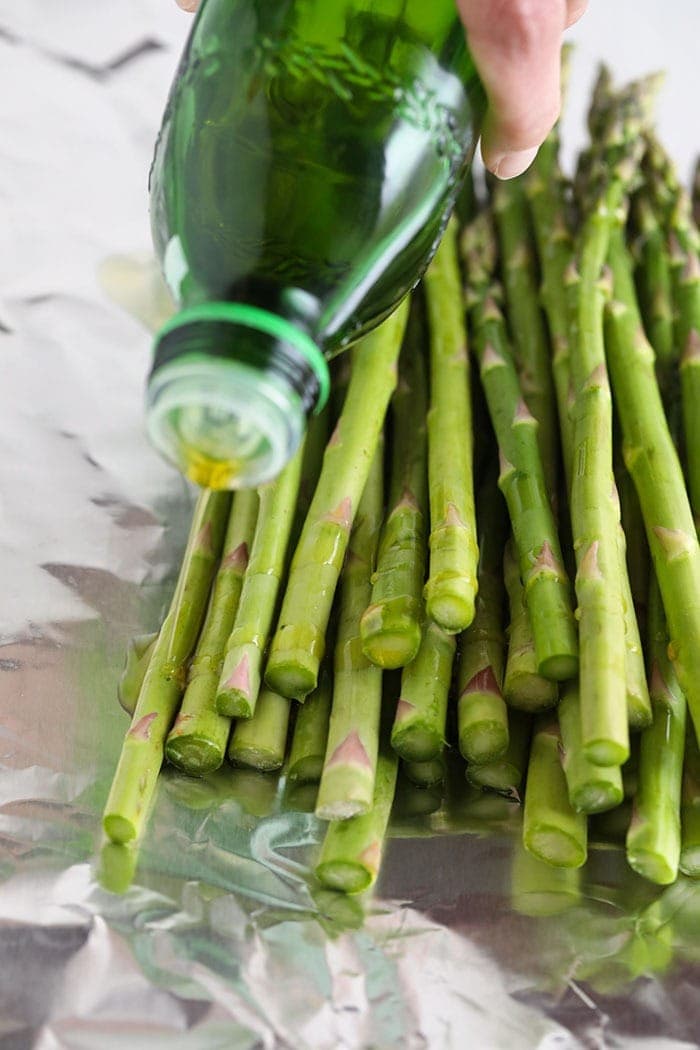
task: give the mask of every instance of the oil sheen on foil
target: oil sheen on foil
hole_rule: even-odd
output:
[[[230,768],[196,782],[166,772],[140,853],[101,848],[99,820],[125,727],[115,688],[128,639],[156,626],[173,583],[193,504],[193,493],[148,447],[142,427],[142,391],[150,354],[149,330],[168,309],[150,254],[146,178],[152,144],[188,22],[172,0],[0,0],[0,558],[0,1049],[5,1050],[94,1050],[166,1048],[170,1050],[441,1048],[691,1048],[700,1038],[700,887],[684,880],[663,891],[632,875],[619,849],[595,847],[581,877],[544,890],[518,846],[518,804],[450,790],[440,811],[416,816],[407,794],[395,816],[378,891],[368,900],[346,899],[317,889],[310,875],[321,829],[310,813],[314,799],[290,799],[285,781]]]

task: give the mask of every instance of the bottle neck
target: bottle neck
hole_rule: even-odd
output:
[[[240,488],[257,486],[274,477],[294,453],[304,434],[308,413],[320,411],[327,398],[329,386],[328,369],[322,353],[302,329],[275,314],[245,304],[214,302],[187,308],[176,315],[158,332],[153,367],[148,381],[147,420],[149,434],[156,447],[190,479],[209,488]]]

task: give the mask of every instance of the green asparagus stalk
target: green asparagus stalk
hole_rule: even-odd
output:
[[[158,775],[163,759],[165,738],[175,715],[185,682],[187,662],[196,644],[223,540],[230,507],[230,493],[204,491],[199,497],[175,592],[168,613],[159,633],[120,756],[103,815],[103,828],[112,842],[125,843],[140,836],[155,789]]]
[[[651,559],[647,542],[641,510],[633,481],[623,463],[617,478],[617,487],[620,500],[622,529],[625,541],[626,558],[632,603],[639,633],[646,629]]]
[[[176,721],[166,740],[165,752],[168,760],[184,772],[199,776],[217,769],[223,762],[230,730],[230,719],[219,714],[216,708],[216,694],[225,648],[236,614],[258,510],[258,497],[254,491],[239,493],[234,500],[224,541],[222,558],[215,580],[204,625],[188,674],[188,682]]]
[[[426,380],[422,341],[423,329],[415,302],[402,352],[399,359],[399,381],[392,400],[392,453],[389,510],[381,535],[370,604],[362,617],[361,630],[364,652],[373,663],[386,669],[406,666],[414,659],[421,641],[421,595],[425,573],[426,515],[427,511]]]
[[[505,288],[507,309],[514,341],[515,358],[518,364],[523,397],[530,416],[538,423],[533,435],[536,439],[546,492],[550,499],[556,491],[558,468],[558,441],[555,394],[550,366],[548,341],[538,293],[535,259],[532,247],[527,203],[523,178],[495,182],[493,193],[493,210],[500,245],[501,273]]]
[[[656,355],[657,370],[664,371],[675,364],[676,355],[674,343],[671,267],[666,244],[666,233],[655,208],[648,187],[643,187],[634,198],[632,211],[633,222],[637,237],[636,253],[638,262],[636,276],[641,309],[647,335]]]
[[[239,720],[235,723],[228,748],[227,757],[232,763],[265,772],[270,772],[281,768],[285,757],[291,704],[291,700],[263,687],[257,700],[254,714],[249,718]]]
[[[570,366],[571,329],[567,288],[567,278],[574,256],[574,243],[567,219],[567,184],[559,164],[560,135],[558,122],[541,147],[525,179],[525,188],[530,208],[541,273],[540,297],[547,321],[551,351],[551,368],[557,404],[562,458],[566,483],[566,492],[570,492],[573,452],[573,429],[570,418],[572,397]],[[568,63],[565,56],[562,66],[562,82],[567,80]]]
[[[455,637],[429,620],[425,625],[420,647],[415,660],[402,671],[401,690],[391,735],[391,745],[401,758],[410,762],[427,762],[440,755],[445,739],[448,698],[451,680],[452,667],[456,646]]]
[[[287,776],[290,781],[299,782],[311,782],[320,781],[327,744],[333,685],[331,673],[322,667],[317,688],[311,693],[303,704],[298,705],[287,769]]]
[[[315,813],[319,818],[327,820],[347,819],[370,810],[374,793],[383,681],[382,670],[371,663],[363,653],[360,632],[360,620],[369,600],[383,511],[383,440],[379,441],[351,536],[345,565],[343,569],[337,637],[335,649],[333,695],[326,752]]]
[[[569,583],[564,567],[558,534],[546,486],[537,440],[537,424],[523,399],[507,339],[504,320],[496,301],[497,293],[492,290],[484,299],[477,291],[471,303],[470,315],[474,324],[474,345],[480,365],[481,377],[501,455],[501,472],[499,484],[508,506],[534,642],[538,673],[548,678],[564,680],[575,676],[578,670],[577,639]]]
[[[467,780],[474,786],[488,788],[518,799],[527,764],[531,730],[531,717],[523,712],[511,710],[508,714],[509,727],[509,742],[506,752],[498,758],[483,764],[468,764],[466,771]]]
[[[606,367],[603,325],[606,287],[602,279],[611,233],[618,212],[623,209],[644,146],[639,135],[648,122],[649,99],[656,85],[650,80],[633,85],[603,112],[588,189],[588,209],[581,228],[578,252],[579,287],[577,296],[571,364],[574,393],[574,469],[572,473],[571,506],[572,526],[577,565],[576,587],[579,619],[581,707],[583,748],[588,758],[601,765],[620,765],[630,752],[626,711],[626,649],[623,594],[619,540],[619,501],[613,496],[612,403]]]
[[[700,239],[690,213],[690,204],[686,195],[681,193],[672,216],[672,233],[674,240],[674,294],[677,317],[676,338],[681,357],[680,372],[683,423],[689,490],[696,523],[700,525]]]
[[[683,771],[681,806],[681,848],[679,866],[683,873],[694,878],[700,877],[700,751],[695,734],[687,731]]]
[[[474,621],[460,639],[460,657],[457,676],[458,700],[457,716],[459,749],[465,760],[479,764],[492,761],[505,752],[508,742],[508,715],[501,691],[505,658],[505,638],[503,628],[503,611],[505,596],[503,582],[503,549],[507,535],[507,514],[495,477],[491,474],[480,488],[477,501],[480,556],[478,570],[478,588]]]
[[[374,332],[365,338],[354,352],[353,370],[341,416],[326,449],[321,473],[307,518],[293,556],[281,610],[267,663],[266,680],[269,687],[283,695],[302,699],[316,687],[320,663],[325,652],[325,638],[330,612],[352,525],[376,449],[389,401],[396,383],[396,367],[408,310],[406,301]]]
[[[262,666],[283,574],[287,549],[300,482],[303,453],[303,445],[277,478],[260,489],[260,508],[254,537],[234,625],[227,643],[216,699],[217,709],[221,715],[248,719],[254,715],[262,678]]]
[[[700,730],[700,549],[679,460],[666,419],[654,371],[653,352],[644,335],[636,301],[629,257],[622,228],[618,228],[610,241],[610,261],[613,273],[615,299],[606,312],[606,347],[624,439],[625,462],[635,484],[670,632],[670,651],[681,690],[685,694],[697,734]]]
[[[469,363],[457,255],[456,227],[453,221],[449,226],[425,279],[430,333],[430,406],[427,419],[430,520],[430,549],[429,576],[424,592],[428,617],[445,630],[456,633],[468,627],[474,616],[478,556],[473,487],[473,458]]]
[[[322,466],[323,458],[328,439],[333,403],[342,386],[347,387],[347,382],[338,382],[333,379],[334,385],[330,402],[322,412],[311,416],[305,438],[300,480],[289,544],[296,545],[299,538],[311,504]],[[344,355],[344,362],[349,360],[352,355]]]
[[[531,712],[536,712],[554,706],[558,698],[558,688],[556,683],[538,674],[530,622],[518,565],[512,542],[506,545],[504,557],[504,579],[509,601],[510,617],[508,652],[503,684],[503,695],[509,707]]]
[[[620,766],[602,766],[592,763],[584,753],[581,740],[581,716],[578,684],[574,681],[565,686],[557,711],[562,742],[562,767],[565,775],[569,800],[574,810],[588,814],[605,811],[621,804],[624,794]]]
[[[643,649],[630,581],[627,562],[627,545],[625,533],[620,522],[617,529],[619,568],[622,593],[622,607],[624,623],[625,649],[625,676],[626,708],[628,724],[631,730],[640,731],[648,727],[652,721],[652,710],[645,670]],[[613,498],[618,502],[618,515],[621,520],[621,507],[616,486],[613,486]]]
[[[561,739],[556,717],[549,715],[539,716],[535,725],[529,758],[523,815],[523,842],[526,849],[537,858],[553,866],[577,868],[582,866],[587,857],[587,829],[586,816],[575,811],[569,801],[565,778],[560,761]]]
[[[637,793],[634,802],[632,818],[626,840],[627,857],[631,868],[654,883],[665,885],[675,881],[678,871],[681,843],[680,810],[686,715],[686,704],[667,653],[668,640],[659,591],[655,579],[651,585],[649,606],[650,642],[650,686],[653,708],[653,724],[642,734],[640,746]]]
[[[353,894],[365,891],[375,883],[380,867],[384,842],[396,786],[398,763],[397,756],[389,746],[384,746],[380,752],[377,761],[375,784],[371,808],[366,812],[341,821],[333,821],[328,828],[315,871],[318,879],[326,887]]]
[[[125,664],[119,679],[117,691],[119,703],[128,714],[132,715],[137,703],[139,694],[154,647],[159,632],[153,632],[136,636],[130,640],[127,650]]]

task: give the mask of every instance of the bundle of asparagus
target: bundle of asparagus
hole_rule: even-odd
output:
[[[589,118],[592,140],[571,183],[560,171],[558,129],[549,136],[529,174],[493,187],[463,230],[452,221],[420,289],[354,351],[347,389],[339,382],[331,436],[316,422],[302,451],[275,482],[255,493],[201,494],[171,607],[158,633],[132,645],[119,696],[132,717],[105,811],[104,831],[116,845],[139,840],[164,758],[193,777],[232,764],[282,773],[286,786],[304,787],[327,830],[315,872],[322,885],[354,894],[376,880],[397,783],[419,792],[401,812],[432,813],[443,803],[453,812],[483,790],[523,804],[521,869],[527,884],[538,864],[573,872],[586,862],[589,828],[611,814],[624,827],[628,865],[658,885],[700,875],[700,558],[696,526],[700,513],[700,244],[690,200],[654,133],[652,110],[659,79],[651,76],[615,91],[605,71],[596,83]],[[574,875],[555,878],[557,901],[576,898]]]

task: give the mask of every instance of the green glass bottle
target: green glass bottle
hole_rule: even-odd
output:
[[[452,0],[204,0],[192,29],[167,106],[150,178],[153,237],[167,281],[182,310],[159,332],[148,387],[148,427],[153,443],[193,481],[216,489],[254,486],[274,476],[291,456],[304,434],[308,414],[322,407],[329,385],[327,361],[387,316],[418,281],[435,250],[473,154],[484,98]]]

